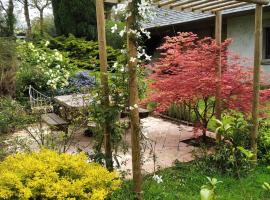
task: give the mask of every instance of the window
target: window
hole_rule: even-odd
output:
[[[264,58],[266,59],[270,59],[270,27],[266,27],[268,28],[265,28],[265,35],[264,33],[265,37],[265,41],[264,39],[265,43],[265,51]]]

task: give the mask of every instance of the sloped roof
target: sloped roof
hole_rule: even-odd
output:
[[[185,23],[194,21],[201,20],[213,17],[215,16],[213,14],[203,13],[199,13],[182,11],[170,10],[171,9],[156,8],[156,16],[151,22],[147,23],[144,25],[146,29],[148,29],[160,27]],[[251,10],[255,9],[255,5],[250,4],[252,5],[248,5],[223,11],[224,16],[225,15],[237,13]]]

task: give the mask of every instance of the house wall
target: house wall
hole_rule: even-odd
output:
[[[254,32],[255,22],[254,13],[248,15],[231,17],[227,18],[227,38],[232,38],[233,42],[230,47],[230,50],[242,56],[251,60],[251,63],[253,63],[254,49]],[[270,26],[270,11],[265,11],[263,14],[263,26]],[[265,60],[263,63],[262,61],[264,72],[265,70],[266,74],[270,73],[270,63],[265,64]],[[268,76],[269,77],[267,82],[269,82],[270,84],[270,77]]]

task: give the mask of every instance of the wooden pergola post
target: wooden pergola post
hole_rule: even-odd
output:
[[[133,175],[134,191],[138,200],[142,199],[141,188],[142,181],[141,170],[141,160],[140,137],[140,124],[139,111],[137,107],[139,100],[138,93],[137,65],[137,42],[135,36],[130,34],[129,30],[134,28],[135,20],[134,14],[127,18],[127,42],[128,56],[129,62],[128,60],[129,82],[129,104],[132,109],[130,110],[131,130],[132,157],[132,169]],[[128,6],[128,10],[132,10],[136,5],[136,1],[131,1]]]
[[[262,53],[262,20],[263,6],[258,4],[256,5],[255,16],[255,42],[254,57],[254,61],[253,82],[253,91],[252,112],[252,121],[251,142],[251,148],[254,155],[253,159],[256,164],[257,158],[257,140],[259,121],[258,123],[259,105],[259,101],[260,81],[260,72]]]
[[[216,111],[215,115],[216,119],[221,120],[222,109],[221,92],[221,82],[222,74],[221,55],[221,47],[217,53],[216,66],[216,75],[218,79],[218,81],[216,89],[216,94],[215,101]],[[222,15],[221,11],[217,11],[219,12],[216,12],[215,21],[215,37],[217,45],[220,47],[222,42]],[[221,140],[221,135],[219,134],[217,134],[216,138],[218,142],[219,141]]]
[[[101,101],[104,110],[108,110],[110,102],[109,101],[109,94],[108,75],[107,70],[108,66],[107,59],[106,44],[105,23],[104,2],[104,0],[96,0],[96,5],[97,25],[98,35],[99,51],[100,67],[101,77],[102,99],[101,98],[102,102]],[[113,171],[113,167],[112,154],[110,136],[110,121],[108,121],[106,116],[106,118],[105,123],[103,127],[104,146],[105,150],[105,158],[106,166],[109,171]]]

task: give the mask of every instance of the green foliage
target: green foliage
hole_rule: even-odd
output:
[[[268,182],[264,182],[262,186],[265,191],[270,192],[270,184]],[[268,168],[269,169],[270,169],[269,165]]]
[[[84,154],[70,155],[72,154],[58,154],[55,152],[48,150],[44,150],[34,153],[22,153],[7,157],[0,165],[0,199],[12,199],[16,200],[23,199],[72,199],[103,200],[113,191],[119,188],[120,184],[120,180],[115,172],[109,172],[104,168],[97,164],[93,163],[88,163],[87,158]]]
[[[14,32],[16,20],[14,13],[14,2],[13,0],[9,0],[5,2],[7,2],[7,7],[6,5],[5,10],[4,12],[0,12],[0,37],[12,37],[14,36]],[[2,10],[1,8],[0,11]]]
[[[191,107],[191,105],[184,103],[180,104],[176,103],[173,103],[167,110],[164,114],[170,117],[185,121],[190,122],[196,122],[196,116],[194,112]]]
[[[125,41],[123,37],[121,37],[117,31],[114,33],[112,33],[111,28],[116,25],[117,25],[118,29],[120,30],[124,30],[125,24],[124,22],[119,21],[115,21],[107,20],[106,23],[106,33],[107,45],[111,46],[116,49],[122,49],[125,43]]]
[[[196,200],[200,199],[200,194],[201,186],[205,184],[205,177],[213,177],[223,182],[215,189],[218,195],[217,200],[268,200],[270,197],[261,187],[262,183],[270,181],[270,171],[264,166],[259,166],[250,173],[243,177],[239,180],[225,174],[221,174],[218,170],[212,171],[203,170],[204,166],[198,166],[193,163],[179,163],[174,167],[157,172],[161,177],[162,175],[163,183],[158,185],[154,179],[153,181],[152,175],[145,176],[143,182],[142,188],[144,200]],[[132,181],[125,181],[121,190],[116,191],[111,199],[116,200],[122,199],[129,200],[133,200],[134,198],[132,191]]]
[[[73,70],[73,66],[69,62],[59,51],[47,48],[48,42],[44,42],[38,46],[30,42],[18,42],[18,46],[17,50],[20,60],[20,64],[19,69],[17,75],[17,94],[19,97],[24,96],[28,96],[27,91],[30,84],[35,88],[43,92],[46,92],[62,88],[68,85],[68,79]]]
[[[96,9],[94,0],[61,0],[63,1],[56,0],[52,0],[53,11],[57,34],[60,35],[64,35],[69,36],[67,35],[72,34],[78,37],[85,37],[89,40],[97,40],[96,15]]]
[[[15,86],[15,80],[17,67],[17,63],[15,49],[15,45],[14,41],[8,38],[0,38],[0,97],[3,96],[14,96]]]
[[[250,159],[253,154],[248,150],[250,146],[249,143],[249,126],[247,122],[242,114],[237,112],[232,112],[228,115],[223,115],[222,121],[216,120],[217,125],[216,132],[217,133],[221,134],[222,138],[221,142],[217,144],[215,154],[209,155],[206,154],[206,156],[198,161],[198,164],[204,166],[205,170],[213,171],[214,170],[218,170],[223,173],[240,178],[243,174],[247,174],[251,168],[251,164]]]
[[[258,144],[258,157],[264,162],[270,163],[270,151],[269,153],[270,145],[270,124],[269,122],[265,120],[261,120],[259,126]]]
[[[208,184],[206,184],[201,187],[200,196],[201,196],[201,200],[215,200],[217,195],[216,194],[216,190],[217,184],[222,183],[222,181],[219,181],[215,178],[213,178],[207,177],[208,182],[206,183]]]
[[[55,38],[50,39],[50,44],[48,47],[52,49],[56,49],[66,54],[70,61],[70,63],[79,68],[91,70],[99,70],[99,52],[98,43],[93,41],[86,41],[85,39],[81,38],[77,38],[71,35],[70,34],[68,38],[63,36]],[[111,66],[113,65],[116,60],[117,62],[117,57],[121,55],[120,51],[114,49],[108,45],[107,49],[108,65]]]
[[[44,20],[43,23],[43,33],[46,34],[51,35],[49,36],[54,36],[56,35],[56,31],[54,23],[54,17],[51,15],[47,16],[45,16],[43,20]],[[32,27],[30,28],[32,28],[32,32],[33,36],[38,35],[40,35],[40,19],[38,18],[34,18],[31,22]]]
[[[29,122],[30,123],[34,121],[34,118],[28,114],[25,110],[23,106],[22,106],[17,102],[16,101],[9,98],[0,98],[0,133],[8,133],[13,131],[16,129],[22,128],[26,126]]]

